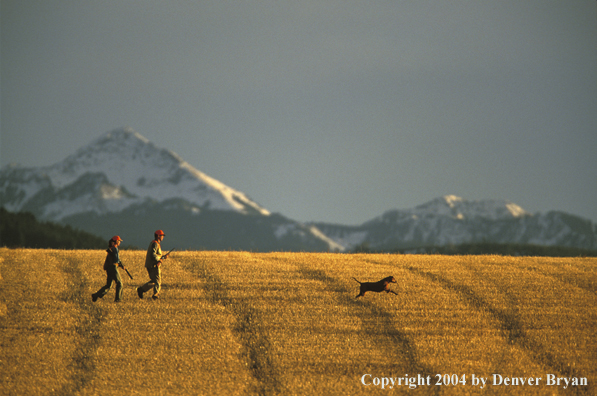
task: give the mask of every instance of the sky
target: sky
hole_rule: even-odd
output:
[[[597,2],[593,0],[531,0],[363,1],[341,0],[262,1],[116,0],[0,0],[0,163],[32,167],[52,165],[115,128],[130,127],[162,148],[170,149],[204,173],[244,193],[265,208],[299,221],[320,221],[357,226],[392,209],[407,209],[451,193],[468,200],[507,199],[532,213],[559,210],[597,221]]]

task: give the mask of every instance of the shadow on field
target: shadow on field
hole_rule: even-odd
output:
[[[75,394],[84,389],[92,379],[96,368],[93,356],[95,356],[100,342],[100,332],[99,330],[102,317],[101,309],[94,305],[89,304],[85,297],[89,297],[88,290],[88,284],[86,279],[78,265],[69,255],[66,263],[65,261],[62,270],[67,276],[68,282],[68,286],[66,290],[60,297],[62,301],[73,305],[73,309],[79,314],[75,328],[78,344],[72,359],[73,372],[71,380],[57,393],[66,395]],[[56,257],[59,261],[61,257]]]
[[[583,290],[597,295],[597,278],[595,273],[591,271],[584,271],[579,273],[572,272],[569,270],[563,273],[555,274],[545,270],[541,266],[535,265],[527,265],[523,268],[528,271],[533,272],[552,279]]]
[[[566,363],[560,360],[552,353],[546,349],[546,346],[529,338],[526,333],[520,319],[519,307],[512,297],[507,291],[503,290],[502,291],[509,301],[507,308],[501,309],[492,305],[479,295],[470,287],[466,285],[456,283],[435,273],[427,272],[414,267],[407,267],[406,269],[415,274],[428,279],[446,289],[454,292],[460,296],[463,300],[475,310],[487,312],[500,323],[500,327],[508,344],[515,344],[523,348],[532,359],[540,365],[549,367],[557,371],[565,377],[581,377],[580,373]],[[589,387],[577,388],[578,392],[589,393]]]
[[[436,373],[429,367],[423,365],[417,355],[416,348],[405,332],[398,329],[392,323],[392,314],[371,302],[362,299],[358,300],[353,297],[352,291],[339,284],[337,280],[329,276],[322,270],[308,268],[303,266],[299,270],[302,276],[307,279],[318,281],[324,284],[327,289],[338,294],[337,302],[349,308],[353,311],[358,312],[364,308],[369,312],[364,315],[359,317],[363,326],[368,334],[372,335],[382,350],[390,352],[398,356],[398,361],[405,363],[407,366],[405,372],[411,371],[419,373],[425,376],[431,376]],[[383,359],[389,359],[395,361],[389,356],[384,356]],[[388,337],[383,340],[382,336]]]
[[[225,283],[216,275],[210,272],[202,264],[188,268],[203,280],[203,287],[208,298],[214,304],[220,305],[232,312],[236,320],[232,327],[232,331],[243,347],[243,354],[248,363],[251,375],[256,379],[259,385],[257,389],[253,389],[254,394],[283,394],[284,391],[280,376],[272,361],[270,341],[265,335],[261,325],[263,321],[258,310],[241,300],[231,298],[228,294]]]

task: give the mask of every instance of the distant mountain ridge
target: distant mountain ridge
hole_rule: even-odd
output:
[[[115,234],[121,235],[129,244],[144,247],[150,240],[155,229],[164,229],[167,234],[165,243],[183,249],[278,251],[349,251],[363,245],[382,250],[451,245],[476,242],[530,244],[597,249],[597,228],[589,220],[555,211],[544,214],[530,214],[514,203],[504,200],[469,201],[453,195],[447,195],[410,209],[389,211],[359,226],[347,226],[316,222],[304,224],[270,212],[244,194],[199,171],[170,150],[157,147],[141,135],[129,128],[122,128],[107,133],[54,165],[35,168],[8,166],[0,169],[0,205],[10,212],[29,211],[42,221],[56,221],[107,238]]]
[[[129,233],[128,243],[143,246],[150,240],[154,229],[170,228],[167,236],[181,248],[272,250],[326,250],[340,248],[315,229],[279,215],[272,216],[270,212],[240,192],[199,171],[171,151],[157,147],[141,135],[129,128],[112,130],[55,165],[37,168],[5,167],[0,171],[0,205],[12,212],[27,211],[44,221],[55,221],[74,226],[97,235],[107,236]]]
[[[354,249],[361,245],[380,250],[390,250],[475,243],[514,244],[528,244],[550,246],[562,246],[597,250],[597,227],[589,220],[562,212],[552,211],[545,214],[531,214],[512,202],[505,200],[491,200],[471,201],[452,195],[446,195],[411,209],[399,210],[391,210],[359,226],[346,226],[323,223],[312,223],[330,238],[347,249]]]
[[[43,211],[40,218],[51,220],[60,220],[72,214],[89,211],[101,214],[120,211],[134,204],[139,204],[148,199],[160,202],[174,198],[181,198],[198,207],[208,207],[213,210],[233,210],[243,213],[253,212],[269,216],[269,212],[243,194],[200,172],[171,151],[159,148],[129,127],[109,132],[89,145],[82,148],[64,160],[51,166],[39,168],[20,168],[3,170],[3,175],[12,182],[5,189],[12,193],[5,205],[8,210],[26,209],[35,211],[41,204]]]

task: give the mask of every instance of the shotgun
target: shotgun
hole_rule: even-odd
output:
[[[127,274],[131,280],[135,279],[133,277],[125,266],[121,263],[118,265],[123,269],[124,269]]]
[[[171,252],[175,250],[175,248],[172,249],[164,255],[162,255],[161,260],[167,259],[169,257],[167,257]]]
[[[126,269],[122,263],[121,261],[119,264],[118,262],[118,266],[126,271],[127,274],[130,278],[131,280],[135,279],[133,277],[128,270],[129,269]],[[111,253],[111,252],[110,248],[105,251],[109,254]]]

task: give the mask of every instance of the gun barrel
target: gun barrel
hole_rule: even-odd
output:
[[[167,257],[171,252],[175,250],[175,248],[172,249],[166,253],[166,254],[161,257],[163,258],[167,258]]]

